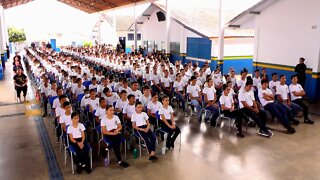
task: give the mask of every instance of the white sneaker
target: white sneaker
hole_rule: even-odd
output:
[[[21,101],[21,99],[19,98],[17,98],[17,102],[20,103]]]

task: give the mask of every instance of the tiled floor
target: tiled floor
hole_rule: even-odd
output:
[[[208,124],[203,123],[199,124],[194,118],[184,118],[182,112],[177,123],[182,131],[182,142],[181,151],[179,151],[179,138],[176,142],[176,149],[168,151],[165,155],[161,155],[159,150],[159,160],[155,163],[150,163],[147,158],[145,150],[141,159],[133,159],[132,154],[128,154],[127,160],[131,166],[126,169],[119,168],[116,164],[113,152],[111,152],[111,165],[105,169],[103,165],[103,158],[94,157],[94,168],[92,174],[88,175],[84,172],[80,175],[72,175],[70,163],[64,167],[63,154],[56,143],[52,127],[47,124],[48,120],[44,118],[48,133],[62,172],[65,179],[138,179],[198,179],[202,180],[223,179],[238,179],[271,180],[298,179],[305,180],[320,179],[320,145],[319,141],[320,135],[320,116],[310,116],[317,124],[309,125],[302,124],[295,126],[297,133],[293,135],[283,134],[283,128],[277,123],[271,122],[270,127],[274,128],[274,136],[270,139],[258,136],[256,128],[249,128],[244,139],[237,139],[234,135],[234,130],[230,134],[226,125],[221,129],[212,127]],[[15,116],[11,117],[0,118],[0,127],[2,134],[0,138],[0,179],[49,179],[48,170],[43,151],[34,122],[31,118],[24,116]],[[0,102],[12,103],[16,100],[12,95],[13,87],[11,77],[6,75],[6,80],[0,82]],[[0,106],[0,115],[20,113],[25,110],[25,105],[8,105],[4,106]],[[318,110],[319,105],[311,105],[313,110]]]

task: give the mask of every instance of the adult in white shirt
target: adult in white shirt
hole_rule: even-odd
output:
[[[260,129],[258,133],[259,135],[267,137],[271,137],[272,136],[272,132],[267,128],[266,124],[267,116],[265,111],[260,110],[255,100],[254,94],[252,90],[252,88],[253,82],[248,80],[245,85],[243,89],[239,91],[238,100],[239,98],[240,111],[244,114],[253,119],[256,124],[260,127]]]
[[[268,88],[268,80],[265,79],[261,81],[261,89],[259,89],[259,93],[258,94],[261,104],[264,108],[267,111],[277,118],[286,129],[287,129],[288,133],[292,134],[295,133],[295,129],[291,127],[287,114],[287,112],[286,107],[285,107],[280,103],[275,103],[274,100],[275,99],[273,94],[272,91]]]
[[[121,143],[123,138],[121,134],[122,127],[120,119],[119,120],[118,116],[114,115],[114,110],[113,106],[108,105],[106,108],[106,116],[101,119],[101,130],[104,137],[106,138],[111,142],[112,146],[111,148],[113,149],[119,165],[125,168],[129,166],[130,165],[126,162],[122,160],[120,148]],[[108,158],[106,156],[106,153],[104,153],[104,158]]]
[[[222,88],[223,90],[222,94],[220,97],[219,102],[221,106],[221,109],[224,115],[227,117],[236,119],[237,127],[238,131],[236,135],[237,135],[237,137],[243,138],[244,136],[242,132],[242,116],[240,111],[235,109],[234,101],[232,97],[231,95],[230,97],[230,87],[224,84]]]
[[[277,73],[272,73],[272,79],[269,83],[269,88],[272,92],[275,96],[276,94],[276,90],[277,86],[281,83],[278,81],[278,77]]]
[[[144,108],[141,102],[137,102],[136,105],[136,111],[132,116],[131,118],[132,126],[137,132],[139,135],[144,141],[147,147],[147,149],[149,153],[149,160],[152,161],[156,161],[157,159],[156,155],[155,154],[155,148],[156,138],[155,136],[150,129],[149,116],[144,112],[142,112],[143,108]]]
[[[160,120],[162,129],[168,132],[166,144],[167,149],[174,148],[174,143],[177,137],[181,132],[180,128],[175,124],[175,123],[172,106],[171,108],[170,104],[169,106],[170,100],[168,96],[164,96],[162,101],[162,105],[159,109]]]
[[[210,124],[213,125],[215,125],[216,119],[218,118],[219,114],[219,108],[217,104],[215,103],[217,98],[216,95],[216,91],[214,85],[214,83],[212,79],[208,79],[207,81],[208,85],[203,90],[204,99],[205,103],[205,109],[209,110],[210,111],[212,115],[210,120]]]
[[[187,86],[187,93],[191,101],[191,104],[195,106],[196,107],[196,111],[200,122],[201,120],[201,107],[200,103],[202,102],[201,94],[201,90],[199,86],[196,83],[196,77],[194,76],[192,76],[190,80],[191,80],[191,84]]]
[[[310,124],[314,124],[314,122],[313,121],[309,119],[308,114],[308,106],[302,99],[302,98],[305,94],[305,92],[303,88],[299,83],[298,85],[298,79],[297,75],[293,75],[292,77],[291,75],[291,80],[292,84],[289,85],[289,90],[291,95],[291,99],[293,103],[297,104],[303,108],[304,118],[304,123]]]
[[[289,95],[289,89],[287,85],[285,84],[286,82],[286,76],[282,75],[280,77],[280,83],[276,88],[276,92],[279,103],[282,103],[287,109],[289,115],[291,111],[292,121],[292,123],[296,125],[300,124],[299,123],[299,121],[294,119],[295,115],[301,110],[301,107],[298,105],[292,102],[291,103],[291,99]],[[290,117],[289,119],[291,119]]]

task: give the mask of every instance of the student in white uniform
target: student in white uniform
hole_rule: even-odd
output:
[[[100,98],[99,99],[99,106],[96,110],[94,116],[95,114],[95,125],[96,127],[100,125],[101,119],[105,118],[106,114],[106,109],[107,105],[106,100],[102,97]]]
[[[305,96],[305,92],[303,88],[299,83],[298,85],[298,79],[297,75],[293,75],[292,77],[291,75],[291,82],[293,82],[289,85],[290,95],[291,93],[291,98],[292,102],[302,107],[303,109],[304,119],[304,123],[309,124],[314,124],[314,122],[313,121],[309,119],[308,114],[308,106],[302,99],[303,96]]]
[[[257,68],[255,71],[255,76],[253,78],[253,86],[256,92],[258,89],[258,85],[261,81],[260,74],[260,72]]]
[[[169,106],[170,100],[168,96],[164,96],[162,101],[162,105],[159,110],[159,113],[161,121],[160,126],[167,132],[168,132],[166,144],[167,149],[174,148],[174,143],[177,137],[181,132],[180,128],[175,124],[175,123],[172,106],[171,108],[170,104]]]
[[[260,129],[258,133],[259,135],[267,137],[271,137],[272,136],[272,132],[268,129],[266,125],[267,117],[266,112],[261,110],[258,105],[255,99],[254,94],[252,90],[252,86],[253,84],[252,80],[247,80],[247,81],[243,89],[239,91],[239,95],[238,95],[240,111],[244,114],[253,119],[256,124],[260,127]]]
[[[152,161],[156,161],[157,159],[155,152],[155,149],[156,137],[150,129],[149,116],[144,112],[142,112],[143,108],[144,108],[141,102],[137,102],[136,105],[136,111],[132,116],[131,118],[132,126],[138,133],[145,143],[147,147],[147,149],[149,153],[149,160]]]
[[[151,92],[150,87],[146,85],[146,86],[143,87],[143,94],[139,99],[139,100],[143,105],[145,108],[151,100]]]
[[[162,105],[159,101],[158,98],[158,94],[156,92],[152,92],[151,94],[152,98],[150,102],[148,103],[147,108],[147,113],[149,117],[149,122],[156,127],[155,128],[155,129],[159,128],[157,127],[157,123],[156,112],[159,111],[159,110]]]
[[[120,98],[117,93],[111,91],[111,88],[110,90],[107,86],[103,91],[103,93],[102,97],[104,97],[107,103],[107,105],[109,105],[114,106],[118,99],[120,99]]]
[[[85,128],[83,124],[79,122],[79,114],[75,112],[71,113],[72,124],[68,126],[67,131],[67,133],[69,137],[69,144],[74,147],[75,147],[76,153],[75,158],[76,156],[75,161],[77,164],[77,173],[79,173],[79,175],[84,167],[87,172],[87,173],[91,173],[91,168],[89,162],[89,153],[87,145],[85,141]]]
[[[84,94],[85,87],[82,85],[82,79],[78,78],[76,81],[77,86],[75,87],[74,88],[72,94],[73,92],[73,98],[76,99],[78,98],[76,97],[80,94]]]
[[[124,119],[124,120],[131,129],[131,118],[132,116],[135,112],[135,101],[136,103],[134,95],[130,94],[127,98],[128,98],[128,103],[127,105],[123,107],[123,111],[122,111]]]
[[[191,104],[195,106],[197,115],[199,119],[200,122],[201,120],[201,107],[200,103],[202,102],[201,94],[201,90],[199,86],[196,83],[196,77],[194,76],[192,76],[190,80],[191,80],[191,84],[187,86],[187,94],[188,94],[191,101]]]
[[[42,96],[43,105],[44,111],[43,117],[46,117],[47,115],[47,109],[49,94],[51,87],[49,83],[49,80],[46,78],[45,77],[43,82],[44,82],[43,86],[41,86],[40,91],[40,92]]]
[[[152,86],[151,87],[153,91],[157,92],[159,94],[161,92],[161,88],[160,81],[161,80],[160,76],[157,71],[157,67],[155,65],[153,68],[153,71],[151,75],[150,74],[150,79],[152,83],[151,82]]]
[[[61,105],[60,104],[59,98],[62,94],[63,96],[63,89],[60,87],[58,87],[57,90],[57,98],[54,99],[52,107],[52,111],[55,112],[55,108],[56,108]]]
[[[213,80],[209,78],[207,81],[208,85],[203,89],[203,92],[205,104],[205,109],[209,110],[211,112],[212,116],[210,120],[210,124],[214,126],[216,123],[216,119],[218,118],[219,114],[219,108],[217,104],[215,103],[217,99],[216,95],[216,91],[215,89]]]
[[[285,107],[280,103],[275,103],[275,99],[273,94],[271,90],[268,87],[268,81],[267,79],[263,79],[261,82],[261,87],[258,94],[261,104],[264,108],[264,110],[268,111],[270,113],[278,119],[282,125],[286,128],[288,133],[291,134],[295,133],[295,129],[291,127],[289,118],[287,115],[287,111]]]
[[[98,86],[96,77],[92,77],[92,84],[89,85],[89,90],[94,89],[96,92],[97,90],[97,88]]]
[[[272,73],[272,79],[269,83],[269,88],[272,92],[275,96],[276,94],[276,90],[277,86],[281,83],[278,81],[278,77],[277,73]]]
[[[239,90],[245,85],[246,81],[246,79],[248,72],[245,68],[243,71],[242,69],[241,73],[240,71],[241,77],[237,82],[237,90]]]
[[[185,107],[186,100],[185,85],[183,81],[182,80],[181,74],[179,73],[177,73],[176,78],[176,80],[173,85],[175,92],[176,98],[177,98],[180,103],[181,101],[182,108],[186,118],[188,115],[186,111],[186,105]]]
[[[164,72],[164,77],[161,78],[161,85],[163,93],[170,97],[171,97],[172,85],[173,81],[172,80],[169,76],[169,72],[170,71],[166,70]]]
[[[236,135],[238,137],[243,138],[244,136],[242,132],[242,116],[240,111],[235,109],[234,101],[232,97],[231,95],[230,97],[230,87],[228,87],[225,83],[222,88],[223,90],[223,92],[221,96],[220,97],[219,102],[221,106],[221,109],[223,113],[226,117],[233,118],[237,119],[236,120],[237,127],[238,131]]]
[[[122,160],[120,148],[121,143],[123,138],[121,134],[122,127],[121,122],[118,116],[114,115],[114,110],[113,106],[108,105],[105,110],[106,114],[101,120],[101,129],[104,136],[106,138],[111,142],[111,146],[108,148],[112,148],[114,152],[117,159],[118,163],[121,167],[125,168],[130,167],[128,163]],[[102,153],[104,154],[104,158],[107,158],[106,153]]]
[[[301,107],[298,105],[292,102],[291,103],[291,99],[289,96],[289,89],[287,85],[285,84],[286,82],[286,77],[283,75],[281,75],[280,78],[280,83],[276,88],[276,92],[278,99],[279,103],[282,103],[286,108],[288,112],[288,115],[289,117],[291,113],[292,121],[292,123],[296,125],[297,125],[300,123],[299,121],[294,119],[294,118],[297,113],[297,112],[301,110]]]
[[[63,134],[66,134],[67,130],[67,127],[72,124],[71,116],[72,110],[71,103],[67,101],[65,103],[64,101],[63,107],[65,111],[65,113],[60,116],[60,122],[59,122],[62,128],[63,132]]]
[[[141,91],[139,90],[138,89],[139,85],[138,82],[134,81],[133,83],[132,81],[132,86],[130,92],[129,90],[128,94],[133,94],[135,97],[137,102],[139,100],[142,95]]]

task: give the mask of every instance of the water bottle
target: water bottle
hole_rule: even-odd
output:
[[[133,150],[133,158],[136,159],[138,158],[138,150],[139,149],[135,148]]]

